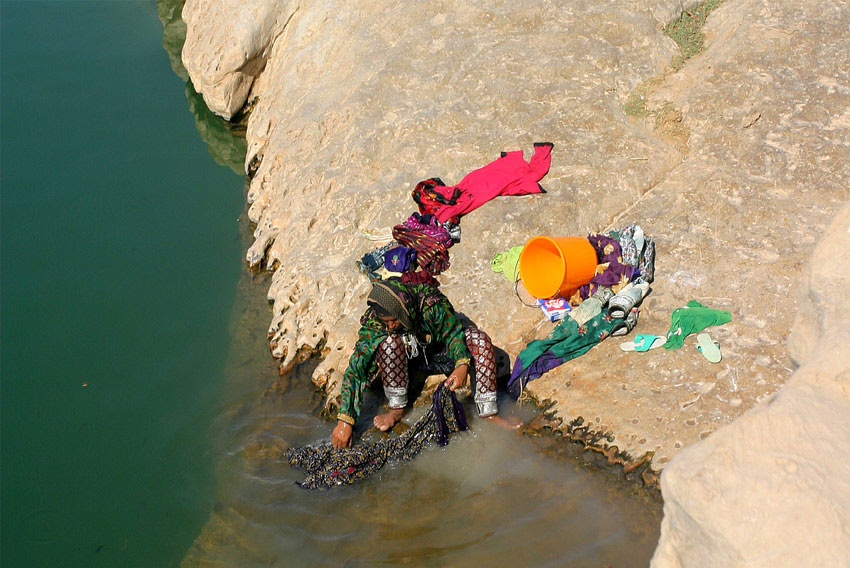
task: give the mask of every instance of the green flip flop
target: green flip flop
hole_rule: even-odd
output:
[[[708,333],[701,333],[697,335],[697,348],[709,362],[714,363],[720,362],[722,358],[722,354],[720,350],[720,344],[712,339]]]
[[[630,351],[643,352],[660,347],[666,342],[666,338],[662,336],[647,334],[636,334],[634,341],[622,343],[620,344],[620,348],[624,351]]]

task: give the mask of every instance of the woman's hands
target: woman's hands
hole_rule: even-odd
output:
[[[337,449],[350,447],[351,445],[353,428],[350,424],[338,419],[338,425],[333,429],[331,440],[333,447]]]
[[[454,391],[459,388],[466,386],[468,378],[468,364],[461,364],[449,375],[444,384],[448,387],[450,391]]]

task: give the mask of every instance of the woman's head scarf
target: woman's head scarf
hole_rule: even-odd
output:
[[[399,320],[406,329],[413,330],[412,315],[406,301],[409,295],[403,284],[392,279],[373,282],[373,287],[367,299],[367,304],[374,309],[377,315],[386,317],[390,316]]]

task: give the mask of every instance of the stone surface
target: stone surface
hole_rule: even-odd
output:
[[[801,366],[775,396],[700,442],[683,450],[665,469],[661,477],[665,513],[661,538],[652,563],[653,567],[794,566],[850,566],[850,464],[846,459],[850,449],[850,349],[846,346],[850,331],[850,263],[845,262],[850,245],[850,207],[846,207],[832,224],[814,254],[802,291],[800,313],[791,338]],[[808,315],[815,315],[816,323],[809,323]]]
[[[479,7],[470,3],[436,6],[322,2],[276,5],[275,26],[249,20],[248,8],[192,0],[183,8],[188,28],[183,60],[208,63],[187,65],[195,85],[226,85],[219,78],[251,57],[229,55],[213,66],[221,50],[272,37],[252,30],[282,29],[273,44],[240,49],[239,54],[265,53],[265,67],[249,95],[260,97],[248,125],[248,164],[260,164],[249,189],[250,217],[257,225],[247,262],[275,270],[269,297],[274,303],[270,335],[273,353],[289,368],[299,353],[327,345],[314,380],[334,397],[351,347],[368,285],[353,263],[373,246],[359,231],[391,227],[415,209],[408,190],[419,180],[436,174],[451,182],[497,156],[500,149],[529,148],[534,140],[556,143],[545,196],[497,199],[463,218],[464,240],[452,249],[453,266],[442,278],[447,295],[514,357],[529,339],[547,334],[550,326],[515,299],[510,284],[487,268],[491,256],[536,234],[579,234],[637,221],[659,242],[657,279],[637,331],[664,333],[672,310],[692,298],[733,312],[734,322],[711,331],[721,343],[725,360],[713,366],[697,355],[691,341],[680,351],[623,354],[612,340],[531,384],[529,392],[539,400],[551,400],[567,421],[581,415],[594,428],[614,433],[617,448],[636,458],[653,451],[653,467],[659,471],[674,454],[774,393],[793,370],[784,345],[793,317],[802,268],[821,231],[848,194],[849,104],[847,11],[830,3],[750,2],[724,4],[708,19],[706,50],[674,74],[667,66],[677,49],[660,28],[676,14],[676,2],[645,2],[627,10],[616,3],[517,3]],[[648,83],[646,107],[680,109],[681,126],[626,116],[622,107],[635,87]],[[251,3],[255,18],[274,10]],[[202,91],[206,100],[237,98]]]
[[[215,112],[231,117],[245,100],[258,99],[247,126],[250,218],[257,225],[247,263],[272,271],[270,343],[284,370],[312,349],[324,349],[313,380],[328,391],[331,406],[354,341],[368,286],[353,262],[374,246],[360,231],[390,228],[416,209],[408,193],[417,181],[435,175],[451,183],[498,156],[499,151],[521,148],[529,152],[533,141],[555,142],[546,195],[496,199],[463,218],[464,240],[452,249],[452,268],[440,278],[455,306],[478,323],[513,358],[531,338],[546,336],[551,327],[535,308],[524,308],[505,278],[488,270],[491,257],[538,234],[574,235],[637,222],[658,241],[655,288],[643,306],[638,333],[666,333],[672,311],[692,299],[733,312],[732,323],[708,330],[721,344],[724,361],[714,366],[698,355],[691,337],[681,350],[623,354],[613,339],[529,384],[528,393],[539,401],[549,401],[564,424],[583,417],[583,432],[601,446],[636,460],[647,459],[658,472],[679,452],[771,398],[815,348],[811,333],[793,338],[789,357],[786,343],[796,314],[803,268],[830,220],[850,196],[850,11],[843,3],[750,0],[724,3],[706,21],[706,49],[673,73],[670,64],[678,49],[661,28],[682,10],[680,2],[512,2],[397,3],[385,1],[237,3],[189,0],[183,12],[188,32],[182,58],[196,88]],[[820,313],[820,296],[805,300],[798,329],[824,330],[833,321]],[[645,117],[636,118],[623,110],[633,92],[644,93]]]
[[[285,28],[289,18],[296,7],[294,2],[259,0],[216,0],[199,2],[186,2],[182,12],[182,19],[186,26],[185,42],[183,46],[182,60],[197,92],[201,93],[210,109],[229,120],[244,104],[255,79],[263,69],[269,51],[275,40]]]

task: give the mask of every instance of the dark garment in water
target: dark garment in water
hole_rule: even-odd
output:
[[[287,450],[286,456],[291,466],[306,471],[306,479],[297,484],[307,489],[321,489],[354,483],[376,472],[389,462],[414,459],[430,440],[435,439],[441,447],[448,443],[449,434],[468,429],[464,409],[452,391],[440,384],[433,396],[432,406],[413,426],[400,436],[372,443],[364,443],[356,447],[337,450],[325,443],[317,447],[306,446]]]

